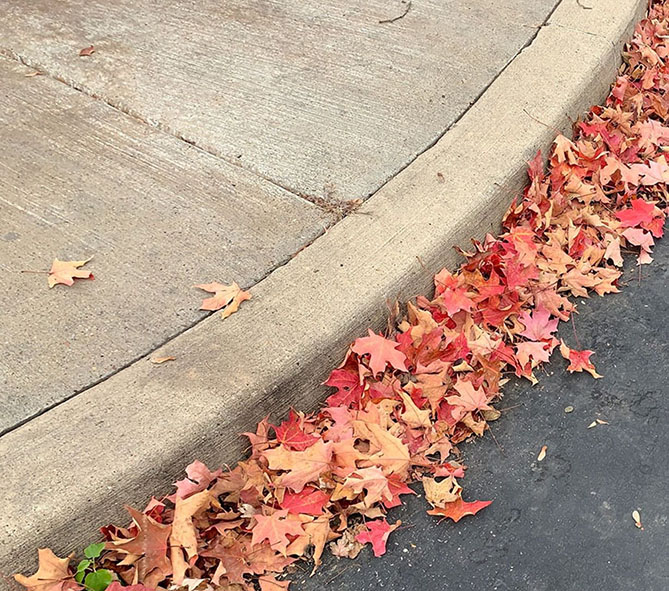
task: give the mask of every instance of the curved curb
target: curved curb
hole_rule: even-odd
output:
[[[525,182],[526,162],[555,136],[554,128],[568,129],[570,120],[605,96],[619,64],[621,46],[646,7],[646,0],[590,0],[591,10],[573,0],[563,0],[531,45],[522,51],[460,120],[440,141],[384,186],[354,215],[350,216],[252,289],[254,297],[239,313],[222,322],[216,315],[171,341],[161,352],[178,360],[158,368],[144,359],[0,439],[5,509],[0,517],[0,563],[5,574],[34,567],[36,547],[48,545],[61,554],[83,547],[94,537],[96,528],[108,520],[121,519],[123,501],[142,505],[153,491],[166,488],[195,456],[212,465],[237,461],[245,445],[238,435],[271,411],[276,418],[293,405],[305,410],[315,407],[325,395],[319,384],[341,359],[349,342],[368,326],[381,327],[386,315],[385,300],[429,291],[433,272],[457,262],[452,246],[495,229],[506,207]]]

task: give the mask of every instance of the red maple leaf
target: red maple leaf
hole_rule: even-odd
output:
[[[309,487],[304,489],[299,493],[293,493],[287,490],[280,505],[282,509],[286,509],[293,514],[303,514],[317,516],[322,515],[324,506],[330,499],[330,495],[314,488]]]
[[[466,289],[462,288],[457,288],[453,289],[446,289],[435,301],[451,316],[461,311],[470,311],[472,308],[472,302],[471,297],[467,296]]]
[[[356,536],[355,540],[363,544],[371,543],[373,551],[375,557],[379,557],[386,553],[386,544],[390,533],[395,529],[401,525],[401,521],[397,521],[394,525],[390,525],[385,518],[371,521],[365,523],[365,529]]]
[[[593,363],[590,361],[590,357],[594,352],[590,350],[577,351],[570,348],[563,341],[561,342],[560,351],[562,356],[570,362],[570,363],[567,369],[570,373],[586,371],[591,374],[595,378],[601,378],[602,376],[598,374]]]
[[[307,433],[303,429],[303,418],[291,409],[289,414],[289,418],[278,426],[273,426],[278,441],[290,449],[299,451],[303,451],[315,443],[319,438]]]
[[[454,501],[445,504],[444,508],[435,508],[427,511],[428,514],[452,519],[456,523],[465,516],[474,515],[492,503],[492,501],[482,501],[464,502],[460,496],[458,499]]]
[[[350,407],[358,407],[360,402],[360,398],[364,390],[364,386],[360,384],[360,378],[357,372],[353,372],[346,369],[335,369],[324,384],[329,386],[336,387],[338,391],[327,399],[328,405],[332,407],[337,407],[341,406]]]
[[[631,207],[620,211],[616,213],[616,217],[620,220],[623,227],[635,227],[644,224],[650,224],[655,216],[655,205],[642,199],[634,199],[630,201]]]
[[[370,358],[369,366],[374,376],[385,370],[388,364],[398,370],[407,371],[405,354],[397,350],[399,343],[393,340],[387,339],[369,329],[369,336],[356,339],[352,347],[353,352],[361,356],[369,354]]]
[[[416,492],[410,488],[402,481],[398,475],[393,474],[387,478],[388,488],[392,496],[391,500],[382,499],[382,503],[387,509],[401,505],[402,503],[399,495],[406,494],[416,494]]]

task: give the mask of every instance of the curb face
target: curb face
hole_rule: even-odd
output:
[[[538,148],[546,148],[558,129],[567,130],[570,119],[604,96],[615,76],[622,45],[647,4],[641,0],[591,0],[593,8],[587,11],[572,0],[564,0],[530,46],[520,53],[462,118],[437,143],[381,189],[357,213],[350,216],[252,289],[253,299],[223,323],[217,314],[167,344],[157,355],[173,355],[178,360],[158,369],[146,358],[0,439],[6,507],[0,519],[0,563],[5,574],[32,569],[38,546],[50,546],[61,555],[92,541],[97,527],[122,516],[122,502],[143,505],[151,494],[175,480],[186,464],[196,457],[213,466],[238,460],[246,444],[237,436],[269,413],[279,418],[291,405],[309,411],[326,395],[320,384],[341,359],[350,341],[370,326],[379,328],[385,320],[385,299],[403,299],[430,290],[431,276],[443,266],[454,267],[457,257],[451,247],[495,229],[509,203],[525,182],[525,166]]]

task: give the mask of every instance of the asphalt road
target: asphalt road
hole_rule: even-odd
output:
[[[669,241],[657,245],[653,264],[639,272],[632,259],[627,261],[623,292],[602,298],[595,296],[580,307],[574,330],[582,346],[597,351],[593,359],[603,378],[597,381],[586,374],[569,375],[557,349],[537,387],[514,380],[498,408],[509,409],[492,427],[496,442],[488,434],[481,440],[462,446],[468,468],[463,497],[467,500],[494,499],[493,504],[475,517],[468,517],[455,524],[427,516],[424,498],[413,497],[389,515],[389,523],[401,518],[403,526],[391,535],[386,556],[375,560],[367,547],[354,562],[329,556],[315,576],[293,576],[293,588],[302,591],[320,590],[361,591],[382,588],[390,591],[419,590],[577,591],[590,590],[623,591],[666,591],[669,587],[669,538],[667,492],[669,473],[667,466],[669,405],[669,348],[666,329],[669,324]],[[572,346],[578,348],[571,324],[561,327],[561,336]],[[631,515],[639,509],[644,530],[637,529]],[[537,456],[543,444],[549,446],[545,460],[537,463]],[[597,418],[609,423],[587,428]],[[566,406],[574,406],[573,412],[565,413]]]

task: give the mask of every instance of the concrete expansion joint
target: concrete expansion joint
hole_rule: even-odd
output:
[[[228,157],[209,147],[198,144],[196,140],[192,140],[185,135],[158,121],[147,118],[135,110],[118,101],[114,101],[93,91],[84,85],[66,77],[55,74],[43,65],[21,55],[10,49],[0,47],[0,54],[13,60],[27,67],[37,70],[52,79],[105,104],[110,107],[142,123],[174,137],[201,151],[224,161],[229,164],[236,166],[277,187],[291,194],[300,200],[304,200],[323,209],[327,212],[329,210],[319,202],[323,199],[296,191],[264,175],[258,173],[254,168],[245,166],[236,159]]]

